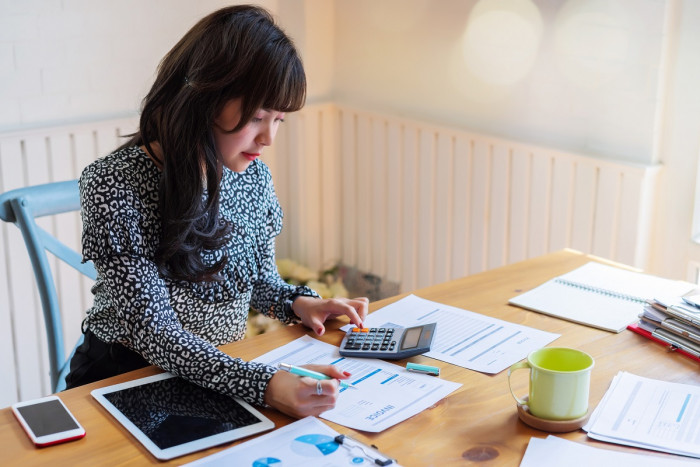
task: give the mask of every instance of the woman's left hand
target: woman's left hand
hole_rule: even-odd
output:
[[[351,299],[343,298],[322,299],[318,298],[303,296],[298,296],[294,301],[292,305],[292,309],[296,315],[300,318],[303,324],[311,329],[319,336],[324,334],[325,330],[323,323],[328,319],[344,315],[349,317],[351,323],[358,327],[362,327],[362,324],[368,313],[368,306],[369,300],[365,297]]]

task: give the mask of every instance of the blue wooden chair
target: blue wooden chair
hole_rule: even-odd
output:
[[[25,187],[9,191],[0,195],[0,220],[13,223],[20,229],[29,254],[35,277],[43,311],[47,336],[50,368],[50,378],[52,389],[56,392],[65,389],[65,377],[69,370],[69,363],[72,353],[67,358],[64,350],[63,327],[56,287],[49,263],[47,251],[88,277],[95,280],[97,275],[92,263],[82,263],[82,257],[79,253],[67,246],[37,224],[35,218],[79,210],[80,206],[78,183],[76,180]],[[72,351],[82,342],[82,336]]]

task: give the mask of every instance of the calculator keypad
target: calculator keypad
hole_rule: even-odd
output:
[[[395,329],[391,328],[354,328],[347,333],[347,338],[345,344],[344,349],[352,351],[376,351],[391,352],[396,350],[397,343],[394,337]]]

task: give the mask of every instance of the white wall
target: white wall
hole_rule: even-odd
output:
[[[649,271],[670,277],[686,278],[689,260],[700,260],[700,248],[690,240],[697,163],[700,141],[700,2],[689,0],[382,0],[336,0],[335,97],[339,101],[379,111],[397,114],[611,159],[620,159],[643,164],[661,162],[665,167],[655,210],[656,224]],[[486,12],[486,6],[505,8]]]
[[[447,124],[580,152],[645,163],[653,160],[654,117],[659,103],[658,86],[665,2],[657,0],[462,0],[458,1],[402,0],[337,0],[336,95],[343,101]]]
[[[335,2],[331,0],[277,0],[278,7],[276,16],[279,23],[283,28],[293,39],[297,47],[301,52],[307,76],[308,87],[307,103],[327,102],[333,99],[335,51]]]
[[[257,2],[271,9],[302,50],[309,78],[309,103],[336,100],[353,106],[607,158],[645,163],[660,162],[666,166],[656,212],[659,220],[651,257],[652,271],[672,277],[684,277],[689,259],[700,259],[700,249],[689,240],[700,132],[700,2],[685,0],[270,0]],[[0,131],[135,114],[160,58],[193,23],[208,12],[233,2],[222,0],[119,0],[0,0]],[[493,4],[505,9],[487,11]]]
[[[668,70],[667,96],[664,115],[660,125],[662,133],[661,161],[666,168],[661,181],[657,210],[657,219],[653,242],[653,270],[668,277],[693,277],[700,266],[700,246],[691,240],[693,210],[696,214],[696,224],[700,228],[699,206],[694,206],[694,199],[700,199],[700,190],[696,191],[698,164],[700,153],[700,2],[689,0],[674,2],[671,16],[673,44],[670,51]]]
[[[697,141],[691,129],[697,122],[699,92],[695,90],[698,76],[698,2],[679,0],[271,0],[258,2],[271,9],[302,50],[309,79],[309,103],[335,100],[358,107],[602,157],[644,163],[664,161],[672,174],[675,165],[688,189],[673,195],[673,201],[661,200],[661,215],[680,204],[684,210],[677,216],[682,224],[692,199]],[[160,58],[197,19],[218,7],[232,3],[224,0],[123,0],[1,0],[0,13],[0,131],[67,122],[135,114]],[[664,35],[669,10],[676,18],[668,21],[673,28]],[[668,36],[671,40],[668,55],[663,54]],[[691,226],[682,225],[686,237]]]
[[[0,119],[0,131],[12,130],[59,123],[133,115],[138,109],[142,98],[150,87],[158,61],[198,19],[217,8],[236,3],[224,0],[21,0],[3,0],[0,4]],[[263,1],[258,2],[274,11],[277,1]]]

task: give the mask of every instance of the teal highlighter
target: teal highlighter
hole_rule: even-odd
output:
[[[440,368],[432,366],[419,364],[409,362],[405,365],[407,370],[413,372],[425,374],[436,376],[440,376]]]

